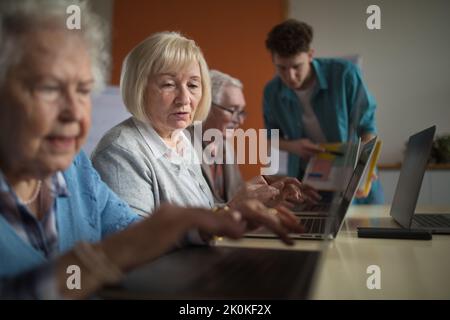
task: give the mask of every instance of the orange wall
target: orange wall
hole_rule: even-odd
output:
[[[240,79],[244,84],[244,90],[249,115],[243,128],[263,128],[262,111],[262,91],[265,84],[273,75],[274,71],[270,60],[270,56],[266,50],[264,44],[267,32],[276,24],[284,20],[286,9],[286,0],[169,0],[116,0],[114,3],[112,48],[113,62],[112,81],[114,85],[119,83],[121,64],[126,54],[138,43],[154,32],[163,31],[179,31],[188,37],[194,39],[202,49],[210,68],[218,69]],[[259,174],[259,165],[241,165],[241,171],[246,179]]]

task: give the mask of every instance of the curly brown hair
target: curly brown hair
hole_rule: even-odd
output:
[[[271,31],[269,32],[265,43],[268,50],[273,54],[275,53],[282,57],[289,57],[297,54],[301,52],[309,52],[311,42],[313,38],[313,30],[311,26],[304,22],[301,22],[294,19],[289,19],[273,27]]]

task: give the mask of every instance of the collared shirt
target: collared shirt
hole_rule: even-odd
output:
[[[212,180],[210,186],[214,196],[216,202],[223,203],[229,202],[227,200],[225,189],[226,190],[224,175],[224,164],[220,161],[213,161],[206,169],[202,162],[202,172],[204,175],[206,180],[209,178]],[[209,156],[211,156],[212,160],[217,156],[219,151],[218,146],[214,142],[206,141],[202,141],[202,147],[205,153]],[[209,170],[205,177],[204,170]]]
[[[59,175],[60,181],[51,180],[58,184],[64,180],[69,194],[55,197],[54,212],[56,220],[58,249],[60,254],[69,251],[80,241],[85,241],[93,243],[98,242],[105,237],[126,228],[131,224],[141,219],[134,213],[127,204],[116,195],[100,178],[84,152],[80,152],[74,159],[69,168]],[[42,252],[21,239],[2,214],[0,214],[0,299],[61,299],[56,286],[55,267],[55,258],[48,259]],[[17,210],[18,205],[8,193],[0,193],[3,197],[0,201],[0,213],[5,212],[8,207]],[[8,184],[4,181],[5,190],[10,190]],[[59,193],[56,186],[54,192]]]
[[[45,257],[50,258],[58,254],[58,232],[56,227],[55,210],[55,202],[53,200],[48,212],[44,214],[42,220],[38,220],[28,209],[8,184],[0,170],[0,196],[1,198],[0,205],[8,203],[10,208],[0,208],[0,213],[8,222],[22,240],[29,244],[42,253]],[[61,172],[57,172],[51,179],[49,187],[52,198],[65,197],[69,195],[65,180]]]
[[[327,142],[341,142],[348,141],[352,123],[356,126],[356,132],[358,136],[369,133],[376,133],[375,115],[376,103],[363,81],[360,71],[357,66],[347,61],[339,59],[313,59],[312,64],[316,77],[316,84],[311,97],[311,104],[316,117],[325,136]],[[263,104],[265,125],[268,130],[269,139],[271,134],[270,129],[280,129],[280,138],[287,140],[294,140],[307,137],[305,127],[302,121],[303,107],[295,92],[284,84],[280,78],[277,76],[265,86]],[[301,177],[306,163],[294,154],[289,154],[288,169],[288,176]]]
[[[327,142],[345,142],[356,136],[377,132],[375,118],[376,102],[364,83],[359,68],[349,61],[340,59],[313,59],[312,64],[316,77],[316,83],[311,98],[311,104],[316,117],[325,136]],[[265,125],[268,130],[268,136],[271,136],[271,129],[280,129],[280,138],[287,140],[294,140],[302,138],[307,138],[306,129],[302,121],[303,107],[295,92],[284,84],[277,75],[265,86],[263,104]],[[306,162],[295,154],[290,153],[288,157],[288,175],[302,179]],[[384,198],[380,182],[378,180],[373,183],[368,199],[357,199],[359,203],[380,204],[384,202]],[[350,138],[352,131],[355,136]]]
[[[29,244],[39,251],[47,258],[55,257],[58,253],[58,231],[56,226],[55,207],[56,201],[53,200],[48,212],[44,214],[43,220],[38,220],[23,203],[7,182],[2,172],[0,170],[0,214],[10,225],[16,233],[25,243]],[[35,270],[27,273],[18,279],[0,279],[0,297],[6,298],[10,297],[19,298],[60,298],[56,290],[55,278],[52,275],[53,267],[50,262]],[[63,173],[57,172],[50,180],[49,189],[53,199],[60,197],[65,197],[69,195]]]
[[[199,168],[200,161],[195,152],[190,141],[183,131],[174,132],[176,144],[176,149],[169,147],[163,140],[150,124],[142,122],[136,119],[133,119],[138,129],[145,132],[143,136],[147,144],[157,158],[165,158],[171,163],[173,171],[177,176],[179,184],[184,186],[184,192],[190,200],[189,206],[196,206],[210,208],[213,204],[209,194],[205,192],[205,188],[208,189],[208,185],[203,185],[203,181],[199,182],[195,173],[195,168]]]
[[[211,165],[210,166],[210,170],[213,183],[214,187],[214,194],[220,201],[224,203],[228,201],[224,200],[226,199],[225,189],[226,189],[223,169],[224,165],[215,163]]]

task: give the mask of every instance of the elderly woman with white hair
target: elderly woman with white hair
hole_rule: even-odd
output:
[[[189,230],[195,228],[209,234],[221,234],[235,238],[243,235],[244,225],[239,213],[212,215],[209,209],[185,209],[169,205],[162,206],[150,218],[142,219],[123,201],[102,182],[86,156],[80,150],[90,126],[91,92],[96,84],[101,84],[107,58],[101,46],[103,37],[98,20],[82,2],[73,1],[31,0],[14,1],[2,0],[0,4],[0,298],[86,298],[104,285],[119,281],[123,273],[157,257],[172,247]],[[81,29],[71,30],[66,29],[67,7],[74,4],[80,6],[83,16]],[[80,282],[74,289],[67,284],[74,267],[79,267]],[[185,118],[180,114],[176,122]]]
[[[92,155],[92,162],[104,181],[139,214],[145,216],[150,214],[163,203],[167,202],[183,206],[198,206],[206,208],[215,208],[214,198],[211,191],[202,175],[199,161],[191,143],[183,131],[187,127],[195,120],[201,121],[205,119],[209,111],[211,100],[210,80],[208,68],[200,48],[193,41],[175,32],[161,32],[150,36],[135,47],[124,60],[120,84],[124,105],[133,116],[108,131],[98,144]],[[231,207],[240,211],[247,222],[248,229],[254,228],[256,224],[264,223],[287,242],[286,231],[300,230],[295,218],[287,209],[269,209],[256,199],[247,200],[245,195],[233,202],[229,203]],[[185,239],[187,243],[202,243],[209,238],[194,231]],[[270,197],[278,195],[280,191],[275,188],[265,188]],[[279,217],[274,225],[273,213],[278,213]]]

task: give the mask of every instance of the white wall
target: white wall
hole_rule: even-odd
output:
[[[380,163],[389,163],[401,161],[405,142],[410,134],[433,124],[438,125],[438,134],[450,132],[450,0],[388,0],[384,1],[370,0],[289,0],[289,16],[304,21],[313,26],[315,34],[313,44],[318,56],[332,56],[358,53],[362,55],[362,66],[366,83],[378,102],[377,121],[380,135],[384,142]],[[381,9],[381,30],[368,30],[366,26],[366,8],[371,4],[377,4]]]
[[[97,144],[106,132],[113,127],[131,116],[128,112],[123,104],[119,88],[115,86],[108,86],[100,93],[93,94],[92,101],[92,113],[91,126],[88,137],[83,149],[89,156],[92,152]]]

